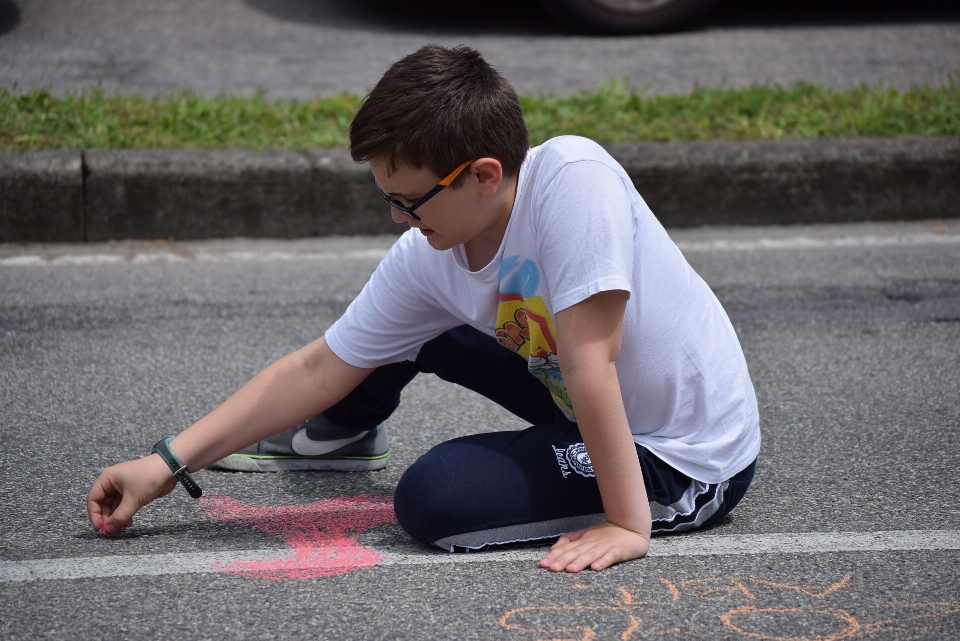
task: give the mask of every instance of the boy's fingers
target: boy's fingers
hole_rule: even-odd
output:
[[[589,556],[594,547],[591,543],[586,545],[575,545],[565,551],[550,563],[549,569],[554,572],[558,572],[566,570],[575,572],[586,566],[597,557],[590,558],[586,563],[581,566],[576,563],[579,559]],[[572,565],[578,568],[573,570],[570,569]]]
[[[591,569],[595,571],[600,571],[609,567],[621,561],[620,553],[615,549],[611,549],[598,559],[590,564]]]
[[[540,560],[539,565],[544,568],[548,568],[555,563],[557,558],[562,554],[562,550],[553,550],[546,555]]]
[[[94,499],[92,489],[87,498],[87,506],[88,518],[95,529],[97,529],[100,523],[101,511],[100,504]]]
[[[88,516],[94,528],[99,531],[102,526],[102,519],[109,516],[111,511],[110,507],[115,493],[112,483],[101,474],[92,486],[87,498],[87,504]]]
[[[568,551],[572,546],[576,547],[576,542],[582,535],[582,530],[562,535],[551,547],[549,552],[541,559],[540,566],[545,568],[555,562],[555,560]]]
[[[580,530],[563,534],[559,538],[550,548],[550,552],[541,559],[540,566],[546,568],[554,561],[554,559],[565,551],[569,545],[577,541],[583,536],[584,530]]]
[[[550,548],[551,551],[563,546],[571,541],[566,534],[560,537]]]
[[[564,535],[540,561],[540,566],[554,572],[565,571],[575,573],[588,568],[599,571],[618,563],[645,555],[649,544],[647,538],[614,525],[604,525]]]
[[[102,527],[102,516],[98,505],[94,503],[91,505],[88,501],[88,518],[95,531],[99,531]]]
[[[595,546],[584,551],[580,554],[564,568],[568,572],[576,573],[589,567],[594,571],[600,571],[620,562],[624,560],[622,550],[617,546],[606,548],[599,546]]]
[[[97,504],[103,502],[108,495],[113,493],[113,488],[108,479],[107,480],[102,473],[96,480],[92,486],[88,494],[87,501],[89,507],[93,504]]]
[[[559,543],[563,542],[569,543],[579,540],[583,535],[585,530],[578,530],[563,534],[554,546],[561,544]]]
[[[109,517],[106,527],[107,533],[112,534],[122,531],[131,525],[133,517],[137,510],[141,507],[140,503],[135,497],[130,494],[126,494],[115,508]]]
[[[177,482],[164,462],[158,456],[132,460],[112,466],[103,471],[92,486],[87,498],[88,515],[94,528],[107,534],[119,533],[131,526],[134,514],[142,507],[151,501],[172,491]]]
[[[571,573],[576,573],[588,567],[597,557],[597,552],[593,549],[589,549],[576,554],[573,558],[568,561],[562,563],[558,571],[565,571]]]
[[[550,551],[541,558],[540,563],[541,567],[545,567],[555,558],[563,551],[560,540],[550,547]]]

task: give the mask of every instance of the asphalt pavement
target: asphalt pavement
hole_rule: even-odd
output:
[[[87,524],[82,500],[101,467],[146,453],[153,442],[194,422],[267,364],[316,337],[346,308],[393,239],[387,236],[272,241],[134,242],[74,245],[0,245],[0,511],[0,637],[5,639],[142,638],[505,639],[944,639],[960,637],[960,517],[954,480],[960,464],[960,231],[955,220],[902,223],[671,230],[671,234],[726,307],[743,345],[760,404],[763,443],[756,480],[743,502],[723,523],[707,532],[653,540],[650,557],[597,573],[553,575],[536,567],[537,549],[452,555],[410,542],[384,508],[402,471],[436,441],[477,431],[522,428],[519,420],[472,394],[425,375],[414,380],[389,425],[392,455],[386,471],[254,475],[202,471],[197,476],[208,498],[194,502],[181,489],[143,510],[127,534],[104,539]]]
[[[0,87],[47,88],[59,93],[87,89],[101,83],[105,90],[157,94],[188,86],[203,94],[264,92],[266,96],[307,98],[344,91],[367,92],[391,62],[429,42],[476,46],[521,92],[565,94],[595,87],[613,78],[629,77],[632,87],[647,87],[649,92],[688,92],[698,84],[734,86],[771,82],[790,84],[802,80],[842,89],[863,83],[901,88],[946,83],[960,68],[960,5],[938,0],[846,0],[781,3],[752,0],[724,0],[695,30],[651,36],[599,37],[579,34],[557,23],[536,0],[489,0],[481,6],[428,0],[401,3],[381,0],[0,0]]]

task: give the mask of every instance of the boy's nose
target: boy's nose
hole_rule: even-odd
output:
[[[393,218],[393,222],[398,224],[403,223],[408,223],[412,227],[418,227],[417,222],[412,218],[401,211],[395,207],[390,207],[390,217]]]
[[[406,214],[392,206],[390,208],[392,221],[399,224],[404,223],[414,223],[413,219]]]

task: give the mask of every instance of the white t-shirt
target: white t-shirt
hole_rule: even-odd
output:
[[[434,250],[417,230],[409,230],[392,247],[355,301],[325,335],[328,345],[343,361],[358,367],[373,367],[404,360],[414,360],[423,344],[449,329],[466,323],[491,336],[527,360],[529,371],[548,387],[557,405],[575,419],[557,360],[555,314],[603,290],[623,290],[630,293],[623,325],[622,346],[616,365],[623,401],[634,440],[676,469],[707,484],[723,482],[754,461],[760,448],[759,420],[755,394],[735,331],[715,295],[685,260],[617,162],[600,145],[581,137],[563,136],[530,150],[520,170],[515,204],[497,257],[479,271],[470,272],[462,245],[443,251]]]

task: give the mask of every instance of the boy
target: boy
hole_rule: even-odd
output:
[[[386,434],[381,424],[397,406],[401,389],[421,370],[478,391],[534,425],[525,431],[479,434],[441,443],[415,462],[402,476],[393,499],[399,524],[416,539],[452,551],[558,539],[539,565],[554,571],[597,570],[647,554],[651,532],[680,532],[717,522],[740,501],[753,476],[760,443],[755,394],[735,332],[713,293],[688,265],[617,163],[596,143],[577,137],[560,137],[531,150],[519,100],[510,85],[472,49],[428,46],[392,65],[367,98],[350,128],[353,160],[369,162],[378,192],[390,203],[393,221],[410,224],[343,316],[318,340],[266,368],[224,403],[152,455],[105,469],[90,491],[87,508],[94,527],[110,534],[125,530],[138,508],[172,490],[183,470],[209,466],[252,471],[287,469],[375,469],[386,464]]]

